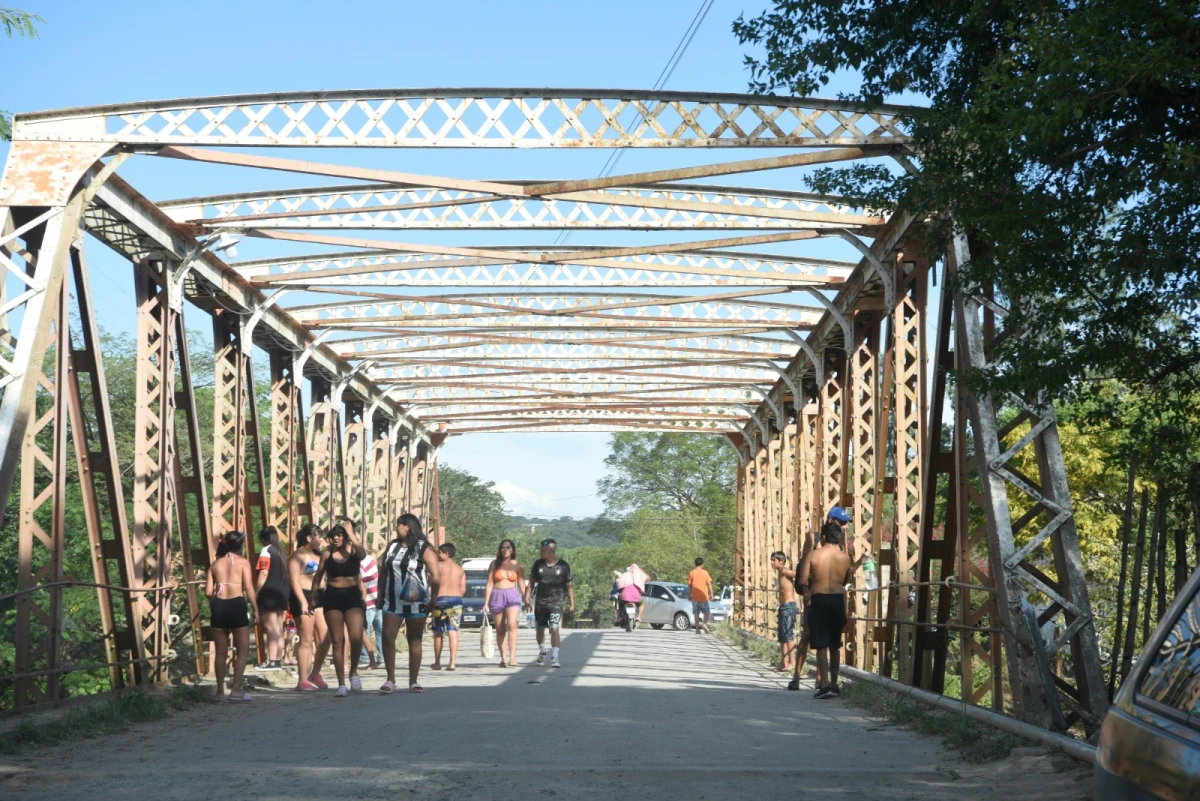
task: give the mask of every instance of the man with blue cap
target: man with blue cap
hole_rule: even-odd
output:
[[[799,690],[802,669],[806,661],[810,645],[810,632],[808,607],[810,599],[810,594],[807,587],[801,586],[797,578],[797,590],[802,593],[804,604],[801,631],[795,647],[794,675],[788,686],[788,690]],[[825,523],[834,522],[841,528],[840,548],[853,557],[853,551],[848,543],[847,528],[851,520],[850,516],[842,506],[838,505],[831,508],[827,514]],[[795,575],[799,577],[804,564],[816,544],[811,535],[805,537],[801,559],[797,561]],[[866,555],[866,550],[852,562],[851,571],[857,570]]]

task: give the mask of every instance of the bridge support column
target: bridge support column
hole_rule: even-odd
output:
[[[851,448],[849,483],[853,494],[851,512],[858,554],[864,547],[876,556],[880,551],[882,536],[879,526],[881,516],[876,511],[876,499],[883,492],[880,448],[882,416],[877,411],[879,396],[879,348],[881,315],[877,311],[863,310],[855,314],[853,321],[853,340],[848,369],[850,384],[849,396]],[[856,622],[853,627],[852,647],[848,661],[861,669],[872,670],[875,663],[874,645],[877,620]],[[857,617],[879,618],[878,592],[852,595],[851,608]],[[866,587],[866,577],[861,566],[855,575],[854,587]],[[876,586],[882,586],[876,566]]]
[[[896,526],[892,557],[892,582],[900,584],[911,584],[916,581],[921,532],[922,490],[921,474],[926,419],[925,360],[927,356],[925,332],[925,312],[928,278],[928,262],[900,254],[894,266],[896,304],[892,312],[894,375],[893,391],[895,488],[895,512]],[[895,650],[901,682],[911,684],[915,627],[908,624],[915,618],[916,594],[911,586],[903,586],[890,597],[893,603],[888,617],[899,622],[895,627]]]
[[[1042,727],[1060,730],[1080,721],[1089,732],[1096,729],[1108,708],[1108,701],[1053,407],[1042,399],[1002,398],[973,393],[968,396],[971,423],[980,464],[982,497],[987,524],[991,563],[1001,579],[995,582],[1015,716]],[[957,344],[970,368],[981,369],[989,365],[987,342],[995,316],[1007,315],[1008,310],[977,288],[965,288],[955,297],[955,312],[962,323]],[[972,256],[967,241],[959,236],[949,257],[951,275]],[[1038,477],[1025,476],[1015,465],[1016,458],[1032,446]],[[1016,416],[1001,427],[996,416],[1002,403],[1016,410]],[[1055,657],[1061,652],[1068,651],[1070,670],[1054,673]],[[1042,526],[1019,548],[1015,538],[1021,529]],[[1009,493],[1010,485],[1021,515],[1013,521]],[[1032,631],[1025,619],[1030,610],[1038,628]],[[1038,598],[1046,600],[1041,609],[1032,603]],[[1042,630],[1053,629],[1050,638]]]
[[[334,493],[336,440],[334,429],[336,424],[335,415],[330,398],[331,388],[328,382],[321,378],[313,378],[310,382],[312,400],[308,426],[309,442],[307,447],[311,468],[313,502],[312,521],[323,528],[331,526],[335,503]]]
[[[343,440],[341,471],[345,498],[344,503],[345,514],[353,521],[364,521],[366,504],[364,474],[367,450],[367,434],[363,402],[355,396],[343,401],[344,417]],[[359,536],[363,536],[363,532],[356,532]]]
[[[303,401],[300,383],[302,377],[298,368],[296,356],[292,351],[276,349],[269,352],[271,372],[272,393],[270,484],[271,494],[271,523],[278,529],[286,554],[292,551],[295,536],[303,521],[311,518],[312,507],[309,495],[308,464],[305,452]]]

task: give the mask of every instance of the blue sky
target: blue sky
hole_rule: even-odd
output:
[[[400,87],[543,87],[650,88],[699,7],[701,0],[576,2],[223,2],[44,2],[13,0],[13,4],[44,17],[39,41],[0,41],[0,108],[22,111],[137,100],[270,91]],[[579,516],[601,511],[594,483],[604,474],[607,434],[493,434],[453,438],[442,451],[443,461],[498,483],[516,513]],[[587,177],[599,173],[608,151],[511,152],[427,151],[292,151],[287,156],[465,177]],[[767,4],[717,0],[666,89],[743,93],[749,78],[742,61],[746,52],[729,27],[739,13],[756,14]],[[119,173],[153,199],[315,183],[303,177],[133,158]],[[129,264],[96,246],[88,253],[103,327],[129,331],[134,321]],[[618,172],[754,157],[754,151],[731,154],[642,150],[626,154]],[[459,242],[530,242],[532,234],[465,232]],[[800,188],[795,172],[753,175],[755,185]],[[609,241],[586,233],[573,235],[572,244]],[[439,241],[435,234],[404,233],[408,241]],[[202,313],[192,311],[189,327],[208,328]],[[255,258],[254,242],[246,244],[238,258]],[[838,249],[829,256],[858,259]],[[848,86],[831,86],[829,96]]]

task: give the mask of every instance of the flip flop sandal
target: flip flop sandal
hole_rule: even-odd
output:
[[[413,683],[410,687],[410,693],[418,694],[424,692],[424,689],[418,684]]]
[[[236,703],[249,702],[253,701],[252,695],[248,693],[244,693],[240,696],[234,696],[232,695],[228,696],[228,701],[232,703]]]
[[[381,686],[378,691],[382,694],[391,694],[394,690],[394,686],[393,682],[389,681],[385,681]]]
[[[431,665],[431,670],[438,671],[442,670],[442,667],[439,665]]]
[[[452,666],[445,669],[448,671],[456,671],[457,669],[456,667]]]

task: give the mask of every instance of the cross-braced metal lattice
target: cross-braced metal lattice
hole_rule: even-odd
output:
[[[766,634],[777,611],[769,553],[803,557],[831,505],[844,505],[853,519],[848,549],[878,556],[874,572],[856,571],[845,658],[860,667],[944,692],[946,664],[956,652],[964,701],[1002,708],[1045,726],[1094,725],[1105,709],[1095,638],[1052,411],[1044,404],[974,395],[947,380],[947,369],[987,362],[987,338],[1005,311],[981,289],[967,293],[942,284],[937,347],[926,347],[929,283],[967,256],[920,253],[920,221],[903,212],[887,215],[840,197],[787,189],[724,185],[722,179],[866,160],[918,169],[902,123],[906,109],[810,99],[616,90],[435,89],[272,94],[133,103],[17,115],[0,204],[0,507],[19,475],[18,643],[14,703],[29,704],[62,695],[56,636],[61,600],[67,451],[73,446],[79,464],[112,685],[165,681],[174,671],[181,630],[195,646],[197,674],[209,668],[195,585],[223,531],[275,524],[287,549],[301,525],[347,515],[362,521],[368,544],[379,544],[400,512],[413,511],[440,537],[438,450],[448,436],[491,432],[644,431],[726,436],[737,450],[737,623]],[[773,155],[591,178],[540,180],[436,175],[290,158],[285,148],[670,148],[702,153],[769,147]],[[122,487],[81,240],[82,230],[134,264],[138,368],[132,475]],[[289,173],[328,183],[254,192],[233,184],[225,194],[152,203],[114,173],[133,156],[224,166],[222,174]],[[183,312],[187,304],[214,317],[214,431],[200,431]],[[270,439],[263,439],[253,367],[259,350],[270,367]],[[1040,649],[1023,623],[1027,602],[1057,635]],[[465,235],[524,230],[530,244],[466,239]],[[1023,476],[1013,462],[1026,447],[1035,450],[1038,478]],[[82,347],[63,322],[79,307]],[[1040,651],[1057,656],[1053,677],[1039,668]],[[574,231],[592,232],[589,244],[566,243]],[[1025,498],[1012,520],[1009,488]],[[174,626],[184,596],[190,626]],[[232,262],[235,243],[255,252]]]

